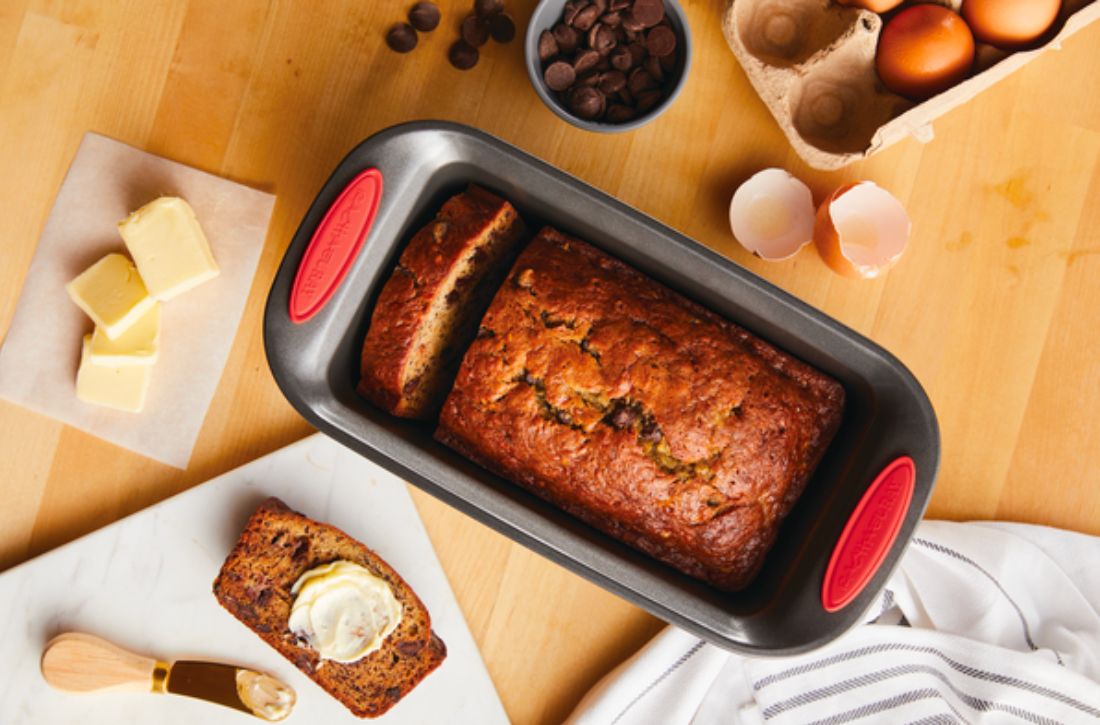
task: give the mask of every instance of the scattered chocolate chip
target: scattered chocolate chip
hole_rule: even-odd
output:
[[[504,8],[504,4],[503,0],[475,0],[474,6],[476,15],[482,18],[487,18],[498,13],[502,12]]]
[[[489,31],[487,26],[474,14],[470,14],[462,21],[461,28],[461,39],[468,45],[472,47],[477,48],[485,44],[489,37]]]
[[[545,63],[557,55],[559,51],[558,44],[553,34],[549,31],[543,31],[540,35],[538,41],[538,54],[541,62]]]
[[[605,98],[597,89],[590,86],[582,86],[575,89],[570,96],[570,107],[577,116],[583,119],[592,120],[598,118],[603,112],[605,108]]]
[[[565,61],[557,61],[548,66],[544,72],[544,79],[548,87],[554,91],[564,91],[574,84],[576,77],[576,73],[574,67]]]
[[[407,657],[413,657],[421,652],[425,644],[423,641],[415,640],[405,640],[396,643],[395,648],[403,655]]]
[[[477,63],[479,59],[478,49],[470,45],[463,40],[457,40],[450,48],[448,54],[449,60],[454,67],[460,70],[467,70],[474,67]]]
[[[386,42],[390,49],[399,53],[405,53],[409,52],[415,48],[418,41],[418,37],[414,28],[410,25],[406,23],[398,23],[391,27],[386,36]]]
[[[647,28],[657,25],[660,21],[665,18],[663,0],[636,0],[631,9],[631,14],[635,20]]]
[[[598,9],[595,5],[589,5],[578,11],[570,24],[579,31],[586,32],[591,29],[599,17],[600,13]]]
[[[579,41],[579,36],[576,30],[569,26],[562,24],[558,24],[551,29],[558,46],[560,53],[569,54],[573,53],[576,49]]]
[[[646,48],[650,55],[659,57],[671,54],[676,49],[676,37],[672,29],[666,26],[657,26],[647,32],[646,39]]]
[[[408,15],[409,23],[417,30],[423,32],[429,32],[435,29],[439,24],[441,15],[437,6],[431,2],[417,2],[410,10]]]
[[[598,52],[588,49],[579,52],[575,57],[573,63],[573,69],[579,75],[595,68],[601,58]]]
[[[489,23],[489,31],[492,38],[499,43],[506,43],[510,42],[514,39],[516,32],[515,23],[509,14],[505,12],[501,12],[491,17]]]

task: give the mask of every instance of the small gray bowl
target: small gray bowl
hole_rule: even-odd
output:
[[[566,0],[541,0],[535,9],[528,24],[525,39],[525,59],[529,77],[536,92],[544,103],[558,116],[577,127],[594,132],[613,133],[633,130],[651,121],[663,113],[680,94],[690,69],[692,58],[692,41],[690,28],[678,0],[664,0],[666,16],[677,33],[683,60],[668,95],[646,113],[624,123],[610,123],[581,119],[560,103],[546,85],[537,49],[539,36],[561,20]]]

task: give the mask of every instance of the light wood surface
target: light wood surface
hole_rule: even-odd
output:
[[[721,0],[686,2],[696,45],[695,65],[682,96],[663,118],[631,134],[595,135],[569,127],[543,107],[525,77],[521,42],[487,46],[476,69],[461,74],[444,57],[470,1],[442,2],[444,21],[411,55],[398,56],[383,46],[382,35],[411,2],[247,0],[5,0],[0,3],[0,182],[0,330],[6,330],[52,199],[84,132],[92,129],[173,159],[278,193],[275,213],[239,333],[188,470],[174,470],[0,401],[0,568],[17,563],[304,436],[311,430],[284,400],[267,370],[261,342],[261,308],[276,265],[312,197],[343,154],[362,138],[395,122],[424,118],[453,119],[485,129],[613,194],[732,258],[886,346],[911,368],[930,393],[942,426],[943,464],[929,516],[1017,520],[1100,533],[1100,481],[1089,464],[1100,454],[1100,223],[1100,25],[1093,26],[936,123],[933,143],[908,141],[840,172],[813,172],[801,164],[748,84],[720,33]],[[510,716],[518,723],[558,722],[597,679],[662,626],[649,616],[416,491],[416,501]],[[738,182],[764,166],[783,166],[808,181],[819,199],[843,181],[871,178],[903,199],[915,222],[908,254],[884,280],[869,282],[842,279],[825,268],[809,246],[792,261],[773,265],[749,257],[731,237],[726,217],[729,198]],[[535,2],[509,0],[521,31]]]

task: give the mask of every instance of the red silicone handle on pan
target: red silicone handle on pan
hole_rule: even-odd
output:
[[[827,612],[835,612],[849,604],[867,585],[884,560],[899,532],[913,495],[915,483],[915,464],[911,458],[904,456],[893,461],[882,470],[864,494],[845,526],[832,553],[825,575],[821,593],[822,605]]]
[[[368,235],[379,208],[383,186],[383,179],[380,170],[372,168],[362,172],[352,180],[328,210],[310,241],[299,265],[289,298],[289,317],[295,323],[304,323],[324,308],[344,279]]]

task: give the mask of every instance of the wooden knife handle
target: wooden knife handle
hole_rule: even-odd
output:
[[[71,632],[59,635],[48,643],[41,659],[41,671],[46,681],[57,689],[73,692],[119,691],[145,692],[163,692],[163,685],[169,666],[152,658],[139,655],[123,649],[103,639],[89,634]]]

